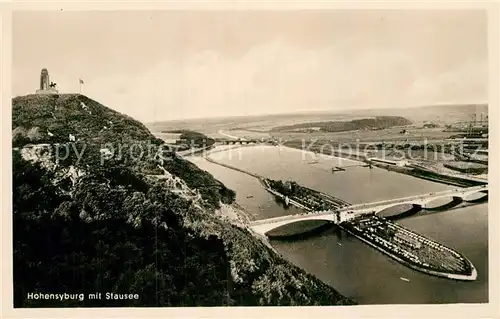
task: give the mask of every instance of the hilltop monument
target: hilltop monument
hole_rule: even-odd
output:
[[[56,87],[56,83],[50,82],[49,79],[49,74],[47,69],[43,68],[41,71],[40,78],[40,88],[35,92],[38,94],[57,94],[58,92],[55,87]]]

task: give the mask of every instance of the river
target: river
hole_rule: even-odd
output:
[[[477,267],[478,277],[475,282],[463,282],[429,276],[410,269],[389,258],[355,238],[336,228],[328,228],[316,235],[300,240],[271,240],[272,245],[287,259],[335,288],[341,293],[356,300],[361,304],[467,303],[488,302],[488,253],[487,204],[480,204],[427,215],[421,215],[396,221],[404,226],[444,244],[464,254]],[[377,168],[371,169],[359,166],[359,162],[336,158],[330,156],[313,159],[311,155],[304,156],[300,150],[266,146],[257,146],[210,154],[213,159],[269,178],[294,180],[303,185],[341,198],[352,203],[361,203],[445,190],[453,187]],[[200,157],[189,157],[191,161],[237,192],[236,201],[257,219],[280,216],[299,212],[296,208],[285,208],[266,192],[254,177],[211,163]],[[342,166],[347,170],[331,173],[331,166]],[[411,281],[402,281],[400,277],[407,278]]]

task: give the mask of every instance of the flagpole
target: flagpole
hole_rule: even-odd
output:
[[[82,94],[82,87],[83,81],[80,77],[79,80],[79,86],[80,94]]]

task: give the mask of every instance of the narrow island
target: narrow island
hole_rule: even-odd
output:
[[[474,281],[477,277],[477,271],[471,262],[464,256],[450,248],[407,229],[402,226],[374,214],[369,214],[341,224],[340,227],[364,242],[403,264],[413,269],[432,275],[459,280]]]

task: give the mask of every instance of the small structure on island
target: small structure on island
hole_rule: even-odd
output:
[[[38,90],[35,92],[38,94],[57,94],[58,92],[56,89],[56,83],[52,82],[50,82],[48,70],[44,67],[41,71],[40,78],[40,86]]]

